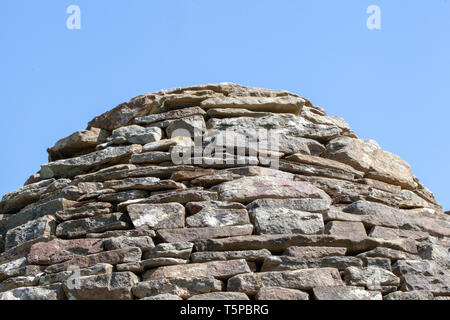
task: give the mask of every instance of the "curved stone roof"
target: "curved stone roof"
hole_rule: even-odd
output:
[[[87,128],[61,140],[48,150],[50,160],[18,190],[5,195],[0,203],[0,299],[219,299],[241,300],[370,299],[443,299],[450,294],[449,247],[450,217],[436,201],[433,195],[414,175],[409,165],[399,157],[382,149],[374,140],[360,140],[343,119],[332,116],[306,99],[286,91],[252,88],[228,83],[180,88],[141,95],[93,119]]]

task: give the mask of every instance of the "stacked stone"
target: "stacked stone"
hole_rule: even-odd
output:
[[[50,160],[18,190],[5,195],[0,203],[0,299],[39,300],[63,299],[228,300],[302,300],[359,299],[376,300],[447,299],[450,295],[449,245],[450,217],[436,201],[433,195],[413,174],[409,165],[397,156],[382,150],[374,140],[359,140],[342,118],[326,116],[325,110],[290,92],[251,88],[227,83],[216,85],[205,85],[141,95],[92,120],[87,128],[61,140],[48,150]],[[277,158],[279,168],[275,168],[247,149],[244,155],[231,155],[232,162],[218,163],[215,155],[195,154],[196,138],[202,138],[201,147],[215,145],[224,133],[247,137],[260,129],[269,129],[279,134],[278,149],[261,152]],[[192,150],[191,163],[174,163],[173,150]]]

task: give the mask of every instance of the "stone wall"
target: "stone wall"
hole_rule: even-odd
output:
[[[42,165],[40,172],[30,177],[23,188],[5,195],[0,203],[0,299],[148,299],[242,300],[417,299],[446,299],[450,294],[449,247],[450,217],[436,201],[433,195],[413,174],[409,165],[397,156],[382,150],[374,140],[360,140],[343,119],[326,115],[325,110],[290,92],[251,88],[228,83],[169,90],[139,96],[92,120],[87,128],[59,141],[49,150],[49,163]],[[277,139],[274,145],[260,135],[270,131]]]

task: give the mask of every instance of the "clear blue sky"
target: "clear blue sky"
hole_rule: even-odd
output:
[[[101,0],[3,0],[0,5],[0,86],[1,102],[0,135],[2,139],[2,151],[0,159],[0,194],[15,190],[47,160],[46,148],[53,145],[57,140],[85,127],[93,117],[137,95],[162,89],[204,83],[234,82],[246,85],[289,90],[304,96],[326,109],[329,114],[342,116],[360,137],[376,139],[384,149],[394,152],[409,162],[415,173],[435,194],[446,210],[450,210],[450,147],[450,0],[389,0],[327,0],[304,1],[298,0],[174,0],[170,1],[142,0],[111,1]],[[382,30],[368,30],[366,8],[373,3],[381,8]],[[73,3],[81,8],[81,30],[66,29],[67,7]]]

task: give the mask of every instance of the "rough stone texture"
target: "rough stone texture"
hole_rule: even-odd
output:
[[[318,286],[339,286],[344,285],[337,269],[329,268],[324,268],[322,269],[308,269],[292,271],[251,273],[238,275],[228,280],[228,290],[233,291],[242,292],[251,295],[255,295],[262,287],[281,287],[291,289],[306,290],[310,290]]]
[[[28,255],[28,263],[40,265],[50,265],[60,263],[71,259],[78,256],[94,254],[103,251],[103,240],[95,239],[86,239],[64,240],[55,239],[49,242],[45,242],[37,243],[32,246]]]
[[[55,299],[230,300],[379,300],[446,299],[450,297],[450,216],[437,202],[432,192],[415,177],[409,165],[397,156],[381,149],[375,141],[359,139],[343,119],[331,116],[308,100],[286,91],[253,88],[227,83],[177,88],[138,96],[93,119],[86,128],[60,140],[48,150],[49,162],[27,180],[22,188],[4,195],[0,203],[0,299],[25,300]]]
[[[188,298],[194,295],[213,292],[221,291],[223,287],[223,283],[213,277],[199,276],[195,277],[160,279],[141,282],[133,287],[133,293],[136,297],[141,298],[163,294],[171,294],[176,295],[182,298]]]
[[[261,300],[265,301],[272,300],[309,300],[309,296],[308,293],[299,290],[282,288],[272,287],[262,287],[258,292],[256,296],[256,300]]]
[[[5,242],[5,249],[9,250],[15,247],[24,246],[29,246],[35,242],[48,240],[54,235],[56,226],[56,219],[51,216],[45,216],[35,220],[30,221],[25,224],[10,230],[6,233]]]
[[[382,296],[380,292],[372,291],[367,291],[363,289],[356,287],[350,287],[317,287],[313,289],[314,296],[316,300],[383,300]]]
[[[141,204],[131,205],[127,207],[128,212],[133,224],[136,228],[144,226],[154,230],[174,228],[183,228],[185,224],[185,208],[181,205],[177,203],[168,203],[166,204]]]
[[[131,292],[132,288],[139,280],[137,276],[130,272],[120,272],[116,273],[110,273],[99,275],[80,277],[77,281],[77,285],[71,285],[68,280],[65,281],[63,287],[69,300],[132,300],[133,296]]]
[[[127,160],[135,153],[140,153],[142,150],[142,146],[138,145],[130,145],[132,146],[118,147],[110,147],[104,150],[98,151],[85,155],[74,158],[55,161],[41,166],[41,177],[45,178],[62,177],[66,177],[70,178],[80,174],[82,174],[106,164],[114,164],[128,162]]]
[[[173,278],[192,277],[201,274],[205,276],[212,276],[221,279],[226,279],[238,274],[250,272],[250,270],[245,260],[231,260],[229,261],[215,261],[211,262],[182,265],[162,267],[155,270],[151,270],[145,273],[143,277],[146,280],[154,280],[162,278]]]

